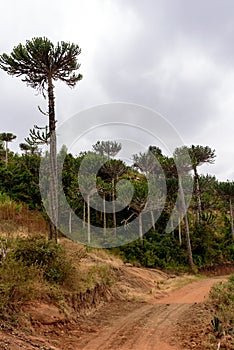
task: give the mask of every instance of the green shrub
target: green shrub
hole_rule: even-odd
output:
[[[23,265],[30,266],[35,265],[41,268],[44,272],[44,277],[47,281],[62,284],[68,278],[70,274],[73,269],[71,262],[67,258],[65,253],[60,244],[56,244],[52,241],[48,241],[42,236],[36,236],[24,239],[19,239],[13,252],[13,258],[18,261],[22,261]]]

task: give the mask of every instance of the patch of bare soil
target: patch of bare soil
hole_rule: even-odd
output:
[[[93,350],[98,349],[144,350],[150,349],[171,350],[190,349],[194,348],[199,349],[205,349],[197,347],[196,334],[191,335],[188,326],[192,317],[194,323],[201,316],[201,312],[196,315],[196,308],[192,309],[193,306],[199,305],[203,305],[204,300],[213,284],[217,282],[217,278],[211,278],[198,281],[185,286],[159,299],[153,299],[149,302],[140,304],[136,304],[130,303],[128,309],[119,304],[105,310],[105,320],[113,320],[103,326],[99,320],[104,318],[100,314],[95,316],[93,320],[95,327],[95,334],[91,335],[83,334],[80,338],[79,346],[77,349]],[[183,339],[183,332],[193,338],[186,340],[186,335]],[[199,326],[203,329],[202,320]],[[189,313],[193,310],[195,313]],[[95,320],[100,323],[95,323]],[[177,332],[180,328],[180,333]]]
[[[209,303],[200,303],[196,304],[191,304],[189,308],[185,311],[176,324],[176,332],[178,340],[183,348],[188,350],[192,349],[201,350],[210,350],[212,349],[217,350],[218,346],[218,342],[212,334],[212,326],[211,321],[213,318],[212,310]],[[210,344],[213,343],[213,346]]]
[[[104,350],[108,349],[119,350],[141,350],[158,349],[163,350],[202,349],[199,334],[205,331],[203,318],[207,318],[206,307],[203,302],[213,284],[222,278],[201,279],[196,281],[194,277],[183,277],[169,276],[157,270],[135,268],[126,266],[118,267],[118,281],[112,292],[116,296],[114,300],[97,305],[84,314],[78,313],[72,319],[65,316],[52,306],[44,305],[33,306],[27,323],[21,325],[25,330],[3,329],[0,333],[0,349],[9,350],[27,349],[56,350]],[[193,328],[194,323],[197,327]]]

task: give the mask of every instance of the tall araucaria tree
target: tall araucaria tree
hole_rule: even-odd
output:
[[[5,142],[5,162],[7,167],[8,161],[8,143],[13,141],[16,137],[17,136],[11,133],[1,133],[0,136],[0,140]]]
[[[196,197],[197,203],[197,216],[198,222],[201,222],[202,216],[202,207],[200,191],[199,178],[198,169],[197,171],[198,166],[199,166],[205,163],[213,164],[214,162],[215,154],[215,150],[212,150],[210,147],[197,145],[196,146],[192,145],[192,146],[188,148],[188,152],[191,159],[192,166],[194,174],[195,190]]]
[[[31,40],[27,40],[25,45],[20,44],[14,48],[10,55],[3,53],[0,57],[0,67],[10,75],[18,77],[23,76],[22,80],[28,85],[44,95],[43,96],[48,98],[48,115],[49,119],[50,147],[50,210],[51,222],[49,234],[49,239],[53,239],[57,242],[58,203],[57,184],[57,168],[56,129],[55,108],[54,81],[60,80],[64,82],[70,87],[74,87],[78,81],[82,79],[82,76],[76,72],[80,67],[77,58],[81,51],[78,45],[61,41],[55,45],[48,39],[44,37],[36,37]]]
[[[121,143],[117,143],[116,141],[101,141],[103,142],[97,141],[95,145],[92,146],[94,151],[101,155],[106,155],[109,161],[111,157],[115,157],[118,154],[122,147]]]
[[[190,234],[188,218],[187,209],[184,190],[183,187],[183,178],[185,179],[188,175],[190,170],[192,169],[192,165],[190,161],[186,146],[181,146],[183,147],[177,148],[175,149],[174,154],[174,158],[176,166],[176,170],[178,179],[178,190],[180,201],[180,203],[184,217],[185,228],[186,242],[187,251],[188,257],[188,261],[191,271],[194,272],[194,265],[191,245]],[[175,170],[174,165],[173,167],[172,171],[173,170]]]

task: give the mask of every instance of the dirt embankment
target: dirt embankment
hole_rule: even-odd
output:
[[[188,323],[189,325],[191,315],[187,312],[192,310],[192,306],[196,305],[203,302],[208,294],[213,284],[223,278],[210,278],[194,282],[168,294],[158,300],[152,299],[146,303],[132,305],[130,302],[129,306],[117,304],[96,315],[93,321],[92,335],[84,333],[80,338],[79,343],[76,345],[78,349],[90,350],[101,349],[105,350],[109,349],[128,350],[132,349],[137,350],[147,350],[151,349],[170,350],[190,349],[190,346],[184,348],[179,342],[183,343],[182,334],[178,338],[178,325],[183,319],[184,327],[184,333],[189,332]],[[198,345],[192,340],[191,349]],[[104,324],[98,322],[105,320]],[[187,320],[184,318],[187,314]]]
[[[195,335],[191,339],[192,345],[183,341],[189,337],[183,335],[183,324],[185,333],[189,332],[188,326],[192,316],[195,317],[193,312],[201,312],[195,308],[203,302],[213,284],[223,278],[214,277],[206,279],[198,279],[193,276],[171,276],[153,269],[145,269],[122,265],[116,267],[117,281],[111,291],[107,289],[100,289],[100,298],[98,289],[91,291],[86,295],[78,295],[73,302],[73,317],[71,318],[72,309],[62,312],[53,306],[44,304],[32,305],[26,310],[30,315],[27,322],[23,324],[24,330],[7,329],[0,331],[0,349],[9,350],[27,349],[62,350],[103,350],[107,349],[120,350],[145,350],[149,349],[172,350],[190,349],[197,345]],[[85,313],[80,312],[82,302],[94,306],[86,309]],[[200,349],[198,345],[195,349]]]

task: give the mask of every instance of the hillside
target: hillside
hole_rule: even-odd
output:
[[[207,332],[212,333],[211,326],[212,314],[207,306],[203,304],[204,296],[207,296],[212,285],[224,278],[204,278],[186,275],[181,276],[169,275],[159,270],[140,268],[127,265],[120,260],[102,251],[92,251],[80,260],[79,270],[82,274],[83,288],[88,279],[91,286],[83,292],[64,293],[65,299],[60,295],[60,300],[34,299],[23,303],[16,319],[5,323],[1,322],[0,349],[16,350],[21,349],[67,350],[72,349],[122,349],[155,349],[156,344],[163,350],[183,349],[192,349],[195,344],[201,344],[207,337]],[[64,239],[60,242],[71,255],[77,250],[78,245]],[[160,322],[160,328],[156,330],[152,326]],[[110,272],[104,278],[103,272],[106,268]],[[92,282],[87,278],[92,270]],[[184,334],[184,321],[188,325]],[[202,326],[206,327],[203,332],[199,331]]]
[[[103,342],[107,348],[128,350],[132,348],[138,350],[155,349],[155,344],[159,344],[161,349],[191,349],[195,343],[203,349],[216,349],[217,341],[216,337],[220,337],[220,333],[214,333],[212,322],[214,318],[214,305],[202,303],[204,296],[208,296],[211,286],[220,279],[209,278],[178,272],[174,269],[174,273],[154,268],[145,268],[124,262],[120,257],[118,250],[93,249],[60,236],[58,244],[47,240],[47,223],[40,212],[29,210],[27,205],[13,201],[7,196],[2,199],[0,207],[0,248],[1,252],[0,275],[0,349],[10,350],[27,349],[61,350],[74,349],[85,349],[94,350],[100,348],[104,349]],[[227,264],[209,272],[207,268],[202,273],[231,274],[234,266]],[[229,327],[220,315],[218,319],[222,327]],[[213,296],[218,296],[224,294],[222,289]],[[162,324],[159,329],[154,329],[154,324]],[[183,329],[185,322],[188,326],[185,334]],[[232,342],[232,336],[227,342]]]
[[[1,319],[0,349],[16,350],[21,349],[42,349],[46,350],[79,349],[98,349],[102,342],[109,344],[101,348],[126,349],[153,349],[152,344],[145,340],[155,332],[150,326],[150,322],[159,322],[160,318],[169,317],[169,323],[162,324],[168,329],[168,344],[174,344],[180,342],[188,347],[188,338],[193,336],[193,342],[201,343],[201,339],[194,336],[198,328],[193,329],[193,321],[186,335],[182,332],[181,323],[184,317],[189,325],[191,308],[198,309],[199,328],[205,318],[210,317],[210,321],[205,323],[208,328],[212,318],[209,309],[200,304],[204,296],[208,294],[211,287],[218,279],[213,278],[207,279],[189,275],[179,275],[169,274],[159,270],[135,267],[130,264],[126,264],[119,258],[103,250],[86,248],[65,238],[60,238],[59,244],[67,259],[64,263],[70,261],[72,268],[72,274],[68,274],[69,279],[64,279],[62,283],[44,279],[36,275],[39,271],[31,270],[35,275],[30,277],[30,285],[26,271],[20,264],[14,270],[9,271],[4,286],[4,277],[1,273],[1,304],[3,301],[4,292],[9,284],[9,276],[11,276],[10,291],[12,295],[5,293],[8,297],[8,309],[1,307]],[[15,246],[25,252],[28,242],[31,250],[41,246],[41,241],[45,242],[43,236],[33,236],[27,235],[23,238],[17,238],[17,232],[11,242],[11,250]],[[165,346],[164,332],[162,327],[160,333],[156,332],[154,341],[160,342],[161,346]],[[141,343],[140,347],[129,347],[128,337],[135,345]],[[183,349],[167,345],[170,347],[160,347],[160,349]],[[141,328],[141,339],[135,336]],[[12,265],[12,257],[8,257],[8,264]],[[142,326],[148,329],[147,333],[142,332]],[[175,307],[173,303],[181,304],[181,308]],[[1,266],[2,272],[5,264],[4,259]],[[178,328],[171,325],[175,322]],[[203,321],[199,316],[204,316]],[[17,272],[23,274],[17,276]]]

